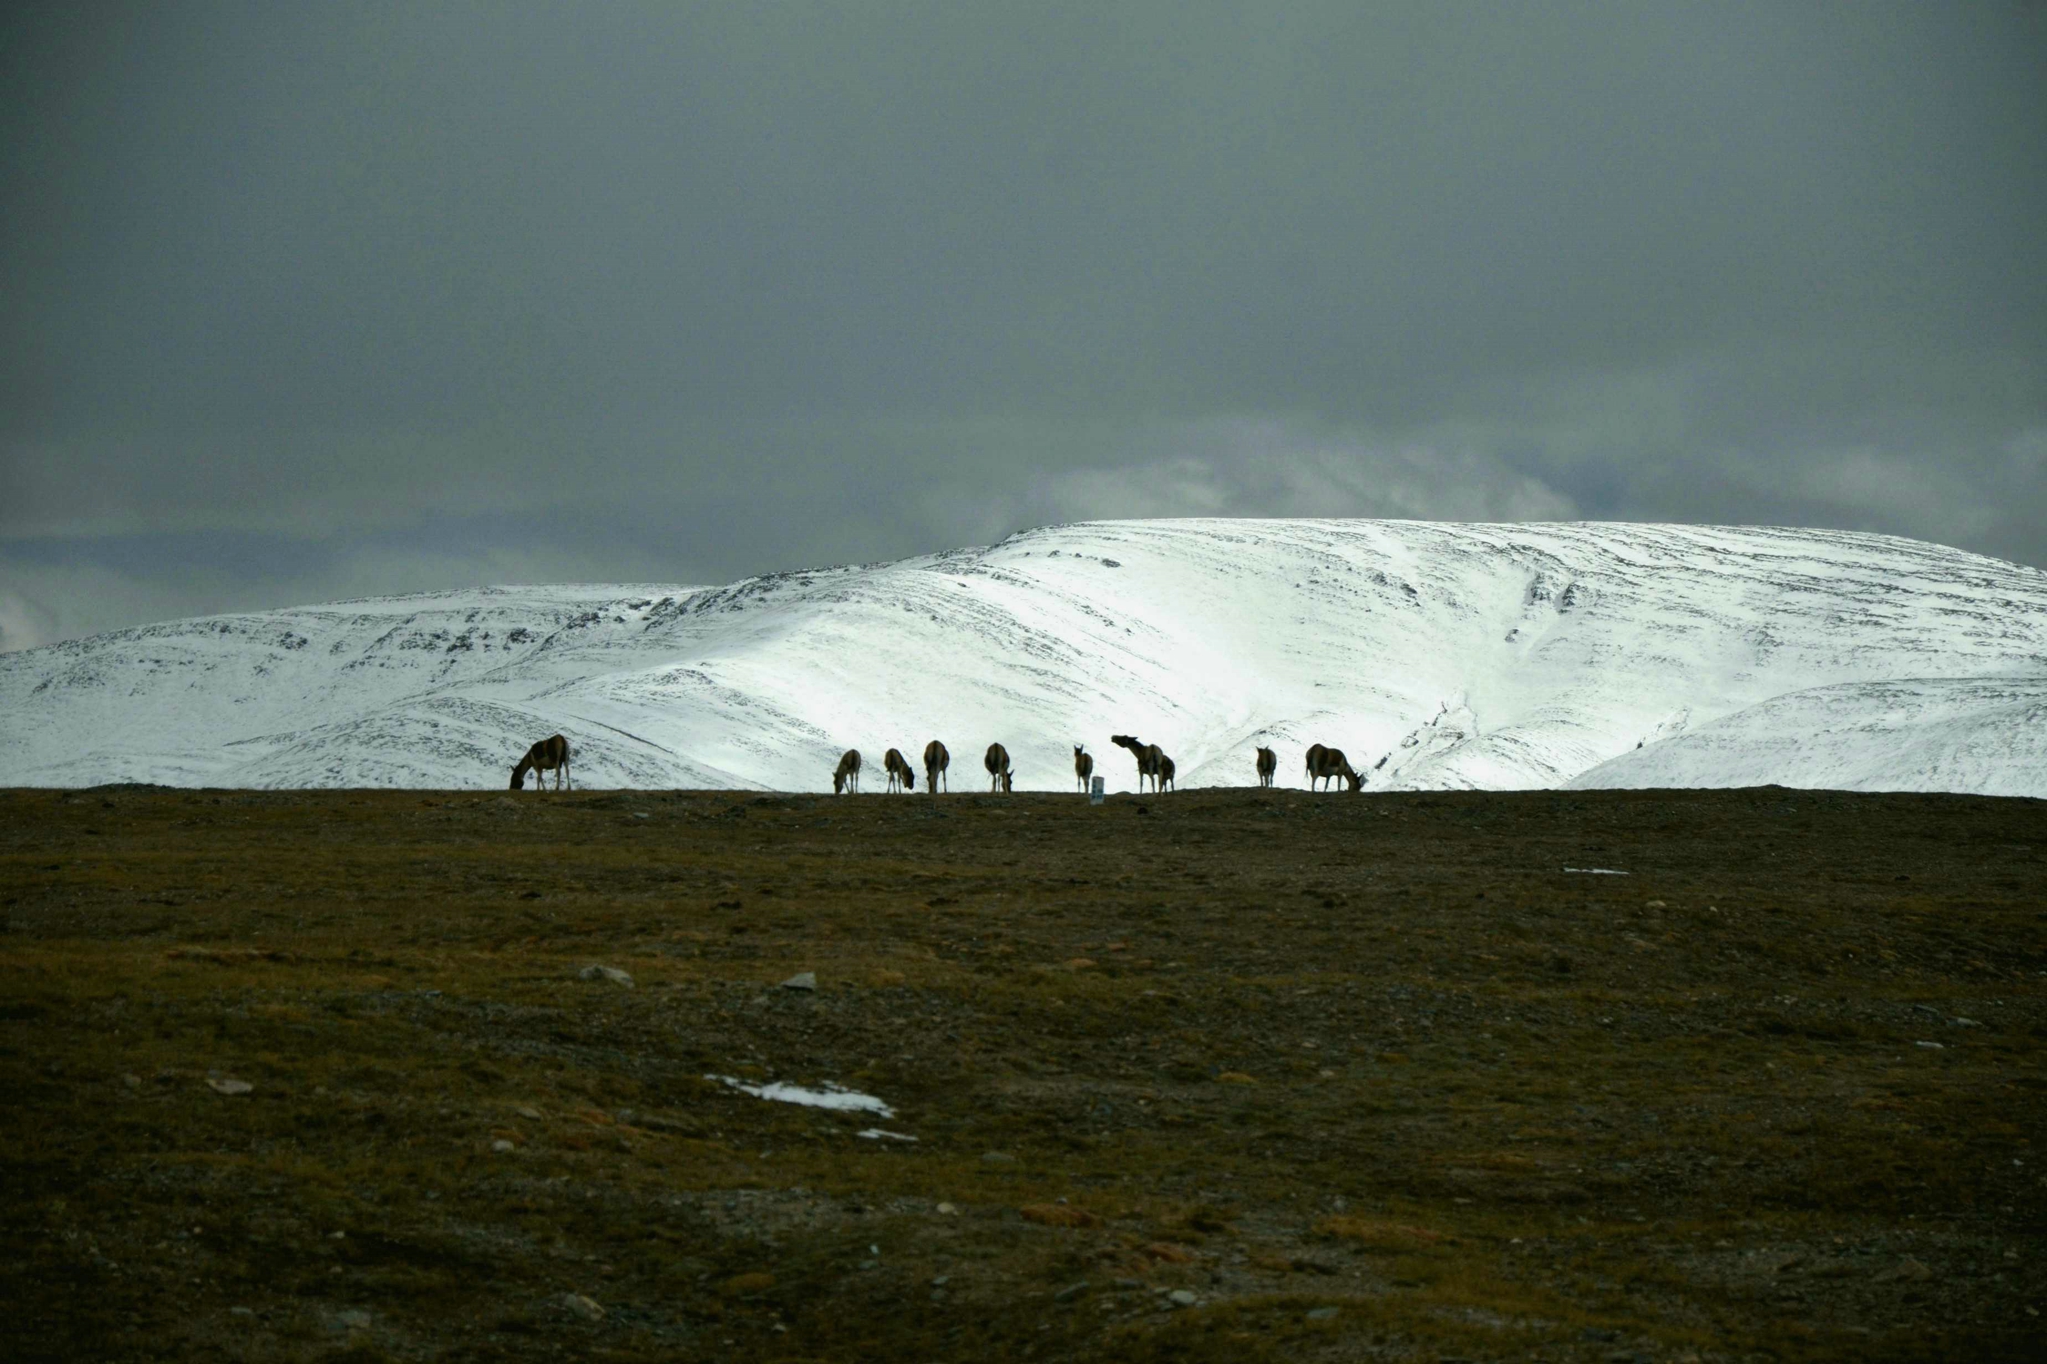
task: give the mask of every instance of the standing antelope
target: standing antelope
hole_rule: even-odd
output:
[[[1312,790],[1317,779],[1326,780],[1333,790],[1333,782],[1340,775],[1347,783],[1347,789],[1354,794],[1362,789],[1363,777],[1353,770],[1342,751],[1317,744],[1308,750],[1307,761]]]
[[[862,759],[857,749],[849,749],[843,754],[836,767],[833,778],[833,788],[835,796],[848,792],[857,793]]]
[[[512,771],[509,790],[523,790],[526,773],[530,770],[536,771],[536,790],[546,789],[545,772],[556,772],[556,789],[560,789],[569,778],[570,747],[565,737],[558,733],[548,738],[534,743]]]
[[[1161,753],[1158,759],[1158,767],[1155,779],[1155,789],[1161,790],[1170,787],[1176,789],[1175,777],[1176,767],[1173,759]]]
[[[1094,763],[1092,756],[1086,753],[1083,746],[1078,745],[1074,747],[1074,769],[1082,794],[1088,794],[1089,783],[1093,773]]]
[[[1144,782],[1147,777],[1152,779],[1154,791],[1156,790],[1162,752],[1156,744],[1145,744],[1133,736],[1125,735],[1113,735],[1111,742],[1130,751],[1137,762],[1140,793],[1145,789]]]
[[[1009,756],[1004,746],[998,742],[989,746],[984,757],[984,766],[991,776],[991,793],[999,790],[1005,794],[1011,791],[1012,776]]]
[[[933,739],[926,745],[923,756],[924,764],[927,775],[927,788],[933,796],[937,795],[949,765],[949,752],[941,741]],[[949,781],[945,785],[949,791]]]
[[[1266,788],[1273,787],[1277,765],[1277,758],[1274,749],[1260,746],[1256,751],[1256,769],[1260,786]]]
[[[888,777],[888,788],[891,792],[914,790],[914,773],[898,749],[891,747],[886,751],[884,764]]]

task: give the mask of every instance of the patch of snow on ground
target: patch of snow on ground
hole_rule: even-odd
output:
[[[856,1092],[828,1083],[822,1089],[813,1089],[782,1082],[756,1086],[744,1082],[734,1077],[708,1074],[704,1078],[718,1081],[747,1094],[767,1100],[842,1111],[871,1112],[885,1118],[894,1116],[893,1109],[877,1097]]]

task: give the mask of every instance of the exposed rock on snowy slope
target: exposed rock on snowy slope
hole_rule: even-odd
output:
[[[1134,786],[1134,768],[1107,736],[1130,731],[1175,755],[1182,784],[1251,784],[1254,745],[1280,748],[1282,782],[1304,785],[1299,753],[1315,740],[1344,748],[1373,789],[1748,782],[2047,793],[2047,763],[2026,698],[2047,686],[2047,573],[1933,545],[1852,533],[1604,524],[1462,525],[1405,522],[1188,520],[1089,523],[1032,530],[995,545],[884,564],[773,575],[722,587],[501,588],[176,622],[0,657],[1,757],[15,782],[73,785],[115,780],[234,785],[495,786],[531,740],[559,730],[572,740],[580,785],[826,788],[839,751],[859,746],[873,765],[891,744],[915,757],[934,735],[952,748],[958,790],[976,788],[984,745],[999,738],[1011,752],[1020,788],[1070,788],[1071,743],[1090,743],[1112,788]]]

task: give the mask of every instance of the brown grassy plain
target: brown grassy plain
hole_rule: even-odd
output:
[[[189,792],[0,792],[0,1334],[10,1359],[299,1359],[1480,1360],[2037,1358],[2047,1300],[2047,802],[1758,791],[1358,796],[1243,790],[1112,798],[661,793]],[[891,1118],[763,1101],[710,1077],[849,1086],[893,1105]]]

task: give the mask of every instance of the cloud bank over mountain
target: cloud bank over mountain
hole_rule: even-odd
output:
[[[596,10],[442,4],[253,7],[194,0],[174,6],[0,8],[0,503],[0,587],[18,602],[0,648],[181,616],[493,582],[723,580],[822,561],[895,559],[1055,520],[1203,514],[1798,525],[1897,534],[2047,566],[2047,7],[2036,4],[1702,6],[1242,4],[711,6],[617,0]]]

